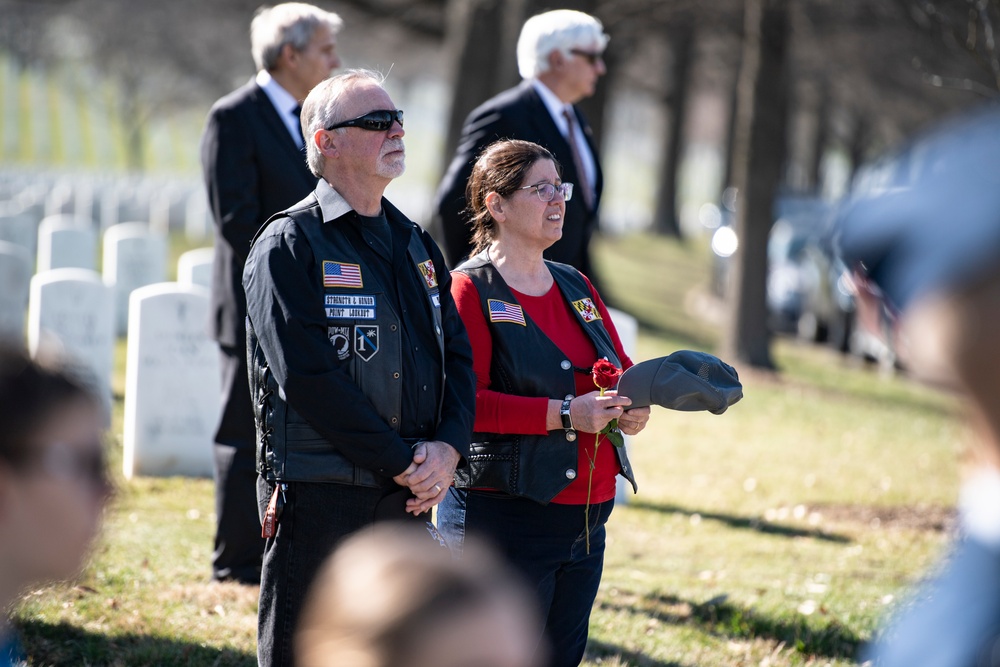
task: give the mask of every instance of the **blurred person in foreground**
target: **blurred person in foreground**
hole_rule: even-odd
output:
[[[89,387],[55,361],[32,361],[20,350],[0,344],[0,476],[0,592],[0,608],[8,611],[23,588],[52,580],[70,578],[79,571],[89,546],[98,532],[102,511],[112,489],[107,474],[103,437],[104,414],[100,400]],[[23,664],[24,654],[6,615],[0,621],[0,667]]]
[[[543,665],[533,637],[537,623],[532,597],[519,576],[490,549],[474,541],[466,545],[466,559],[454,560],[447,549],[431,540],[424,529],[381,525],[349,537],[324,566],[309,594],[296,637],[297,667],[538,667]]]
[[[258,435],[258,503],[266,541],[258,621],[258,657],[261,665],[293,665],[291,637],[304,595],[322,562],[343,537],[378,520],[414,520],[440,502],[468,448],[473,422],[475,380],[468,338],[450,295],[450,278],[440,252],[428,234],[381,196],[389,183],[405,171],[403,112],[395,108],[377,73],[353,69],[320,83],[308,96],[302,109],[310,169],[320,179],[313,194],[269,220],[253,241],[244,275],[248,309],[248,351]]]
[[[574,183],[576,196],[566,203],[562,236],[545,251],[546,258],[573,266],[591,278],[595,278],[589,252],[590,239],[597,225],[597,213],[603,187],[603,178],[597,148],[589,125],[576,104],[594,94],[599,77],[607,73],[602,56],[609,40],[599,20],[582,12],[571,10],[554,10],[531,17],[523,26],[517,44],[518,67],[523,80],[521,84],[499,94],[472,111],[465,121],[457,150],[436,194],[435,207],[443,226],[445,249],[452,267],[467,258],[473,248],[474,226],[467,215],[466,186],[476,160],[485,147],[500,139],[519,139],[534,142],[548,149],[562,166],[564,180]]]
[[[612,511],[619,472],[635,485],[624,447],[616,447],[602,431],[614,419],[623,433],[636,434],[646,426],[650,407],[627,410],[630,399],[596,390],[591,368],[602,359],[620,369],[631,366],[604,303],[585,275],[570,266],[545,260],[542,253],[562,236],[567,199],[575,196],[573,185],[562,180],[557,161],[547,149],[528,141],[512,140],[491,144],[477,160],[467,187],[476,253],[453,272],[452,293],[471,340],[477,384],[475,426],[469,461],[438,510],[439,528],[458,550],[465,533],[487,535],[536,588],[552,652],[550,666],[578,665],[584,653],[591,609],[600,583],[605,545],[605,525]]]
[[[216,228],[209,331],[221,348],[222,408],[213,446],[217,521],[212,566],[213,579],[259,584],[263,546],[255,502],[254,422],[247,382],[245,334],[246,303],[241,281],[251,239],[266,219],[305,197],[317,184],[307,165],[299,116],[301,104],[311,89],[341,64],[335,46],[342,21],[337,15],[304,3],[286,3],[259,9],[252,20],[250,32],[252,54],[258,73],[246,84],[218,101],[211,109],[201,142],[201,158],[209,205]]]
[[[910,349],[910,365],[918,376],[954,387],[964,399],[974,436],[959,496],[960,531],[942,566],[921,586],[863,656],[887,667],[985,667],[1000,664],[1000,346],[1000,126],[1000,112],[995,106],[931,132],[896,157],[898,181],[870,196],[858,197],[848,203],[841,221],[841,248],[846,258],[861,263],[871,278],[903,312],[903,325]]]

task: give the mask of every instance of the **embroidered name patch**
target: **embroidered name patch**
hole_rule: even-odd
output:
[[[602,319],[601,315],[591,299],[589,297],[573,302],[573,306],[586,322],[591,322]]]
[[[436,276],[436,272],[432,260],[428,260],[417,265],[423,277],[428,288],[433,288],[438,286],[438,282]]]
[[[357,319],[372,320],[376,319],[376,297],[368,295],[336,295],[328,294],[324,296],[326,315],[328,319]]]
[[[488,303],[490,322],[511,322],[526,326],[526,323],[521,306],[489,298]]]
[[[342,361],[348,359],[350,352],[350,327],[344,326],[328,327],[328,336],[337,353],[338,358]]]
[[[334,261],[324,260],[322,264],[323,272],[323,283],[325,287],[352,287],[359,288],[363,286],[360,265]]]
[[[362,359],[367,362],[378,352],[379,342],[379,329],[378,325],[356,325],[354,329],[354,349],[356,354]]]

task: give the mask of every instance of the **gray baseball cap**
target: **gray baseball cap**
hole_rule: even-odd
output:
[[[735,369],[711,354],[682,349],[667,356],[641,362],[631,367],[621,376],[617,389],[618,395],[627,397],[633,401],[629,408],[657,405],[670,409],[684,411],[699,411],[706,410],[715,414],[720,414],[743,397],[742,387]]]

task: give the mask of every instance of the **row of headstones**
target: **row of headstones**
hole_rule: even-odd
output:
[[[213,249],[203,248],[186,252],[178,261],[178,283],[156,283],[125,292],[127,345],[124,440],[125,444],[124,470],[127,478],[135,474],[160,475],[177,474],[211,476],[211,443],[219,406],[217,348],[205,333]],[[26,306],[28,347],[33,356],[44,347],[56,346],[92,379],[110,417],[112,367],[115,342],[119,332],[116,320],[121,310],[122,282],[110,286],[95,270],[77,267],[48,269],[31,276],[31,255],[22,247],[0,241],[0,335],[8,339],[24,341]],[[130,252],[129,245],[117,244],[110,255],[113,263]],[[110,256],[106,248],[105,270]]]
[[[104,281],[115,290],[116,335],[125,335],[128,318],[128,298],[132,290],[145,285],[164,281],[167,250],[164,236],[149,232],[146,223],[122,223],[107,230],[104,235],[104,254],[103,271]],[[23,315],[28,295],[27,281],[36,262],[32,258],[33,223],[27,218],[0,219],[0,272],[5,288],[0,296],[0,330],[23,330]],[[89,221],[67,216],[52,216],[42,221],[37,230],[37,269],[39,273],[61,268],[96,269],[96,233]],[[178,282],[209,285],[212,249],[197,249],[183,257],[178,270]]]
[[[220,386],[217,347],[205,332],[209,306],[209,289],[198,284],[160,283],[135,289],[130,296],[124,401],[124,473],[127,479],[135,475],[172,475],[211,476],[212,470],[211,444],[220,406]],[[31,279],[28,333],[28,352],[35,357],[43,350],[54,352],[78,365],[83,376],[90,378],[104,403],[106,418],[110,419],[111,385],[115,341],[114,322],[114,291],[92,270],[65,267],[38,274]]]
[[[190,179],[170,179],[134,176],[63,175],[44,172],[12,171],[0,170],[0,216],[24,215],[38,221],[50,215],[68,215],[94,220],[102,230],[127,220],[148,220],[152,229],[164,234],[170,231],[183,231],[189,240],[199,241],[210,238],[213,232],[204,186]]]

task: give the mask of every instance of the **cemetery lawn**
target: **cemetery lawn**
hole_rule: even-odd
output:
[[[953,399],[912,383],[903,376],[888,377],[827,350],[780,338],[773,347],[781,374],[742,371],[745,398],[722,416],[655,409],[648,428],[629,445],[640,489],[611,519],[604,577],[593,615],[586,665],[664,667],[756,665],[849,665],[882,616],[906,601],[904,590],[934,563],[953,527],[959,455],[967,439]],[[115,378],[116,406],[111,440],[119,492],[107,514],[104,534],[79,581],[31,590],[14,611],[34,665],[255,665],[256,588],[209,582],[214,517],[211,479],[120,479],[124,343],[119,343]],[[641,322],[638,359],[662,355],[683,347],[713,351],[719,336],[707,297],[708,250],[700,240],[684,244],[649,236],[597,239],[595,250],[604,295],[612,305],[633,312]]]

